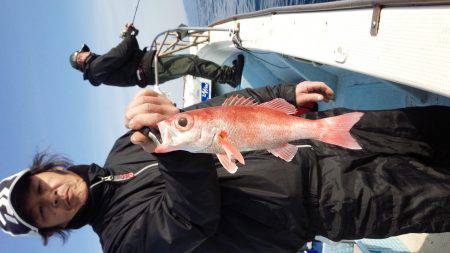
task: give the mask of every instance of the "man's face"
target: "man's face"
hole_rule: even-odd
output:
[[[92,53],[90,52],[80,52],[76,55],[76,59],[77,65],[83,67],[85,64],[87,57]]]
[[[72,172],[59,170],[54,172],[43,172],[30,176],[30,182],[25,203],[26,204],[25,211],[31,217],[38,228],[65,227],[86,202],[88,197],[88,189],[86,184],[81,177]]]

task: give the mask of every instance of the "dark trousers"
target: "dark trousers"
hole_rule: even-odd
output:
[[[450,107],[432,106],[428,107],[407,108],[396,110],[366,112],[359,122],[352,128],[351,133],[363,148],[363,150],[350,150],[319,142],[311,142],[314,150],[309,153],[312,160],[310,182],[310,200],[317,233],[333,240],[365,238],[381,238],[408,233],[431,233],[450,232]],[[309,115],[310,118],[322,118],[345,113],[351,110],[335,109]]]
[[[196,77],[200,77],[220,82],[221,83],[225,83],[230,67],[222,67],[215,63],[214,62],[202,59],[194,55],[184,54],[186,55],[175,55],[163,56],[159,58],[158,65],[158,71],[159,83],[163,83],[167,81],[181,77],[185,75],[191,75]]]

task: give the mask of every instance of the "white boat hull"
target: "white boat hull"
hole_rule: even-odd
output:
[[[248,49],[268,51],[329,65],[365,74],[450,97],[450,5],[436,5],[434,6],[406,7],[390,7],[382,8],[377,36],[372,36],[370,32],[373,12],[372,8],[349,10],[338,10],[330,11],[289,13],[239,19],[214,26],[218,28],[236,28],[239,23],[242,46]],[[215,51],[212,58],[220,64],[226,59],[227,50],[237,51],[232,44],[228,33],[220,32],[211,32],[210,44],[198,46],[197,55],[208,58],[208,52]]]

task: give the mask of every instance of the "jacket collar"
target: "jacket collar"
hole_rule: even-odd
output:
[[[88,199],[86,203],[77,213],[74,217],[65,228],[70,229],[77,229],[82,227],[90,223],[95,220],[99,213],[100,207],[105,198],[103,198],[105,185],[100,184],[95,187],[90,187],[102,179],[100,178],[110,174],[108,171],[95,164],[89,165],[81,165],[73,166],[67,169],[73,172],[80,176],[86,183],[89,189],[89,194]]]
[[[99,56],[96,54],[92,53],[87,57],[85,65],[83,69],[83,76],[84,80],[90,79],[90,73],[91,63]]]

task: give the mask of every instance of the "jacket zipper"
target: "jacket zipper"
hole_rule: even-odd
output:
[[[100,177],[100,181],[99,181],[95,183],[90,186],[90,189],[92,189],[98,185],[104,182],[119,182],[126,181],[130,180],[134,178],[140,174],[144,171],[151,168],[159,166],[158,165],[158,163],[154,163],[149,165],[148,165],[143,168],[137,172],[136,173],[130,172],[122,174],[116,175],[111,175],[103,177]]]

